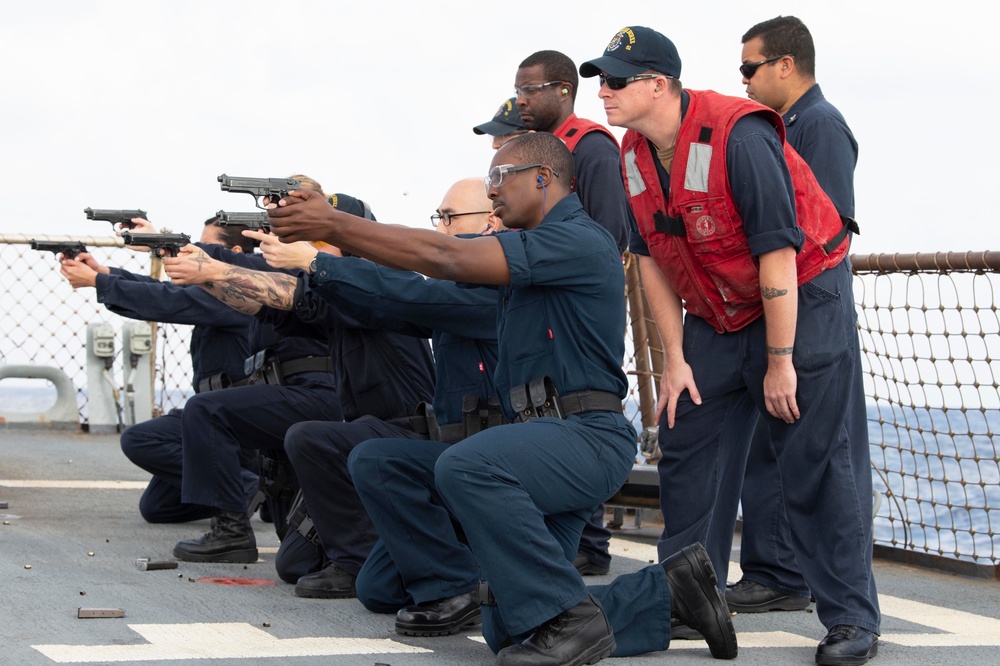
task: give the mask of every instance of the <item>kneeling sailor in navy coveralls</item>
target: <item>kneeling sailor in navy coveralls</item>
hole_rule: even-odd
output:
[[[669,644],[671,611],[704,634],[715,656],[731,658],[736,655],[736,637],[710,561],[702,548],[694,546],[590,593],[573,563],[583,526],[595,509],[621,486],[632,467],[637,435],[620,408],[627,386],[621,367],[625,326],[624,275],[613,237],[584,214],[578,198],[571,193],[574,169],[571,155],[559,138],[536,132],[510,141],[495,154],[486,184],[496,215],[513,231],[476,239],[458,239],[423,230],[381,225],[335,211],[320,196],[304,191],[292,192],[270,211],[272,230],[285,240],[324,240],[353,253],[437,278],[498,286],[498,365],[495,382],[506,417],[519,422],[487,429],[446,449],[432,470],[437,494],[459,523],[490,588],[483,619],[485,635],[500,664],[591,664],[610,654],[632,654],[665,648]],[[378,459],[378,441],[364,443],[352,453],[352,475],[357,480],[358,458]],[[436,544],[416,544],[416,552],[432,552]],[[390,479],[382,491],[394,492]]]
[[[244,384],[244,360],[251,354],[250,339],[253,318],[228,308],[220,308],[217,301],[202,289],[163,282],[151,276],[138,275],[121,268],[102,266],[88,253],[82,253],[75,259],[64,258],[61,264],[63,273],[74,287],[90,286],[96,288],[97,300],[110,311],[127,318],[165,323],[193,325],[190,341],[194,393],[199,393]],[[181,501],[182,455],[182,409],[176,408],[162,416],[129,426],[121,433],[121,449],[130,461],[150,473],[152,478],[139,500],[139,512],[150,523],[184,522],[209,518],[215,513],[211,507]],[[214,217],[205,222],[201,242],[217,244],[239,251],[252,252],[258,242],[241,236],[238,228],[217,226],[218,218]],[[248,499],[253,496],[258,484],[256,455],[250,450],[241,455],[241,475]]]

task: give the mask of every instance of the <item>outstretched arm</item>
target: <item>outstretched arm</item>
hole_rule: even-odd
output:
[[[510,273],[505,254],[497,238],[489,237],[462,239],[433,231],[374,222],[336,210],[320,194],[306,190],[291,192],[269,211],[271,230],[285,242],[305,240],[313,241],[322,240],[351,253],[368,258],[381,264],[416,271],[430,277],[481,284],[507,285],[510,281]]]
[[[231,265],[212,259],[201,249],[192,244],[180,249],[178,256],[164,259],[164,269],[174,283],[185,285],[197,284],[228,306],[246,314],[255,314],[264,306],[282,310],[292,310],[296,278],[286,273],[257,271]]]

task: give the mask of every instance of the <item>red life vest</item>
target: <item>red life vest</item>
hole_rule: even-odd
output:
[[[564,141],[571,153],[575,150],[577,144],[585,135],[593,131],[599,131],[610,137],[616,147],[619,145],[617,140],[614,136],[607,128],[600,124],[590,120],[580,118],[573,113],[552,133]]]
[[[799,286],[840,262],[849,250],[843,221],[802,158],[786,143],[783,121],[776,112],[750,100],[720,95],[711,91],[688,91],[690,102],[677,134],[670,178],[670,201],[665,203],[652,150],[646,137],[630,129],[622,142],[622,167],[627,192],[643,240],[675,292],[685,301],[685,310],[708,321],[720,333],[739,330],[764,314],[759,284],[759,264],[752,254],[729,186],[726,153],[727,140],[735,122],[749,113],[760,113],[778,130],[794,188],[797,222],[807,238],[795,261]]]

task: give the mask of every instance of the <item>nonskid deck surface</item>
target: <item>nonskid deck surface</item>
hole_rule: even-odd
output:
[[[445,637],[421,638],[398,636],[393,630],[393,616],[370,614],[355,600],[300,599],[276,575],[273,564],[278,542],[271,525],[253,519],[262,559],[251,565],[180,563],[177,569],[139,570],[136,559],[170,560],[173,543],[207,531],[207,521],[176,525],[150,525],[139,517],[136,504],[149,476],[123,458],[117,436],[0,429],[0,502],[7,502],[0,531],[0,641],[3,664],[89,663],[198,664],[217,666],[244,664],[443,666],[494,664],[494,658],[476,630]],[[965,578],[878,560],[875,566],[884,617],[880,653],[872,663],[882,666],[957,663],[969,665],[994,664],[1000,641],[1000,582]],[[811,607],[808,611],[737,615],[734,619],[740,647],[738,663],[774,666],[814,663],[815,646],[825,633]],[[612,543],[612,574],[587,580],[596,584],[642,567],[656,558],[656,528],[645,527],[618,531]],[[618,666],[708,664],[712,660],[704,642],[675,641],[668,651],[604,662]],[[78,619],[78,608],[124,610],[124,617]],[[219,584],[210,578],[239,583],[253,578],[258,585]],[[738,567],[732,567],[729,579],[738,578]]]

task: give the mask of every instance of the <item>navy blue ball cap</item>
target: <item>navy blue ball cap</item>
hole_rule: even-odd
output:
[[[346,213],[371,220],[376,220],[368,204],[350,195],[341,193],[337,193],[328,197],[329,203],[335,208]]]
[[[474,127],[473,132],[479,135],[488,134],[492,136],[503,136],[519,130],[527,130],[525,126],[516,103],[516,96],[503,102],[491,121]]]
[[[582,64],[579,69],[580,75],[585,78],[597,76],[602,72],[615,77],[628,77],[637,75],[650,70],[678,79],[681,73],[681,60],[674,44],[664,35],[648,27],[634,26],[623,28],[616,33],[606,48],[603,56]]]

